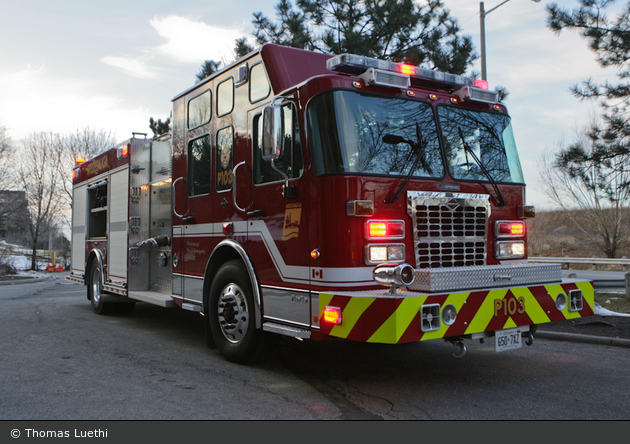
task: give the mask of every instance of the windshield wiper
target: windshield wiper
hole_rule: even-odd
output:
[[[488,179],[493,187],[497,195],[497,206],[506,206],[507,204],[496,182],[492,176],[487,170],[475,153],[465,140],[464,136],[462,132],[461,128],[458,128],[459,133],[465,152],[469,153],[475,162],[483,173]]]
[[[416,134],[418,141],[416,142],[409,140],[407,140],[400,136],[389,134],[384,135],[382,139],[384,143],[395,145],[401,143],[405,143],[411,146],[412,150],[414,150],[416,154],[412,166],[405,179],[390,198],[385,199],[384,203],[393,203],[398,199],[401,193],[406,186],[416,170],[418,163],[421,163],[423,167],[429,174],[433,174],[432,170],[426,159],[426,152],[425,152],[427,144],[424,140],[418,123],[416,123]]]

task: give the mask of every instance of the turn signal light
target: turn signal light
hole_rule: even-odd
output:
[[[341,308],[338,307],[326,306],[323,313],[323,318],[325,322],[336,325],[341,325],[342,321],[341,312]]]
[[[396,239],[400,239],[404,238],[404,221],[369,221],[367,224],[367,236],[371,239],[382,239],[387,238]]]
[[[520,221],[516,222],[508,221],[497,221],[495,224],[495,237],[510,237],[523,236],[525,233],[525,226],[524,222]]]

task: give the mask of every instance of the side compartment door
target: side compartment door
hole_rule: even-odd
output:
[[[73,191],[72,219],[71,260],[71,273],[80,277],[85,273],[86,249],[85,245],[87,232],[86,231],[87,197],[87,186],[85,183],[75,187]]]
[[[128,235],[127,223],[128,215],[129,172],[128,168],[123,169],[110,175],[109,219],[109,240],[108,244],[109,252],[108,256],[109,258],[108,264],[109,278],[114,282],[122,285],[127,282]]]

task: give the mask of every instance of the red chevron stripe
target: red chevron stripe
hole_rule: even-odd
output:
[[[532,293],[538,302],[549,318],[551,322],[557,321],[566,319],[562,312],[557,310],[555,302],[555,295],[550,295],[547,290],[543,285],[538,287],[530,288]]]
[[[365,342],[369,339],[396,310],[402,302],[402,298],[398,299],[376,299],[363,313],[347,337],[349,339]]]
[[[449,327],[444,337],[459,336],[463,335],[478,311],[489,291],[477,291],[470,294],[466,300],[466,304],[463,305],[459,312],[455,323]]]

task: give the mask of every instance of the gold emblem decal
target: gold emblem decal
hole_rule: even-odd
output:
[[[288,240],[293,238],[297,238],[299,234],[299,228],[301,216],[301,203],[294,204],[290,204],[286,206],[285,213],[283,231],[283,235],[282,240]]]

